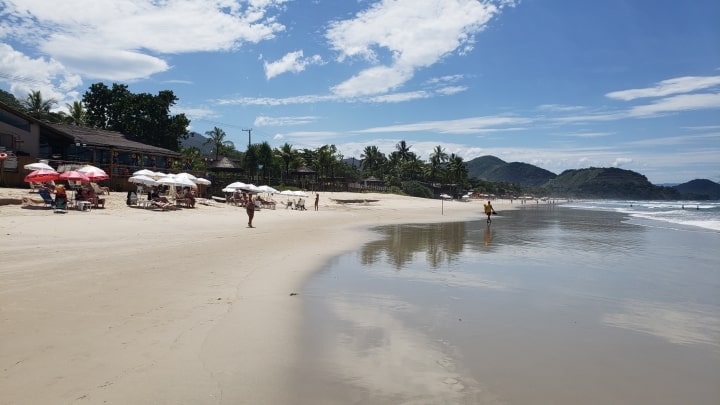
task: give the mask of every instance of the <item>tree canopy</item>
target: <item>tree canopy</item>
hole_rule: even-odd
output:
[[[86,110],[86,122],[89,126],[121,132],[141,142],[175,151],[179,150],[179,140],[187,138],[190,121],[184,114],[170,115],[170,109],[178,99],[171,90],[162,90],[156,95],[145,93],[134,94],[129,91],[126,85],[114,84],[109,89],[104,83],[94,83],[83,96],[83,100]]]

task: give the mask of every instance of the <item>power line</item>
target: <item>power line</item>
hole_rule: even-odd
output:
[[[18,76],[7,73],[0,72],[0,79],[2,79],[12,81],[17,81],[26,83],[37,84],[48,84],[44,82],[36,79],[35,79],[23,76]]]

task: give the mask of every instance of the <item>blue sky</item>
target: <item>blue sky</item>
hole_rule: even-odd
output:
[[[203,134],[216,126],[224,130],[239,150],[245,150],[251,128],[253,143],[267,141],[275,148],[287,142],[297,148],[313,148],[334,143],[345,157],[359,157],[365,146],[375,145],[388,154],[401,139],[426,161],[436,144],[468,160],[487,154],[509,161],[527,162],[559,174],[562,170],[589,167],[618,167],[638,171],[655,183],[676,183],[704,177],[720,183],[720,4],[717,0],[606,0],[602,1],[532,0],[255,0],[249,1],[211,0],[0,0],[0,88],[23,100],[31,90],[41,90],[44,97],[57,99],[59,109],[80,98],[93,82],[124,83],[134,93],[172,90],[179,99],[174,112],[188,115],[192,130]]]

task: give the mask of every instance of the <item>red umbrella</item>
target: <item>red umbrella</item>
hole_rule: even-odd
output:
[[[99,168],[94,166],[88,165],[77,170],[82,173],[83,173],[92,181],[99,181],[108,179],[110,176],[103,170]]]
[[[60,175],[56,171],[52,170],[44,169],[40,169],[32,172],[25,176],[24,181],[27,182],[40,183],[54,180],[58,179]]]
[[[91,182],[88,176],[83,173],[79,172],[75,170],[71,170],[73,171],[64,172],[59,175],[59,179],[70,181],[71,181]]]

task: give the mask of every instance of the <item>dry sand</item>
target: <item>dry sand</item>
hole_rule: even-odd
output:
[[[469,220],[482,218],[482,201],[450,202],[382,194],[321,193],[319,211],[312,210],[313,197],[308,198],[308,212],[279,209],[256,211],[254,229],[247,228],[245,209],[218,203],[165,212],[125,206],[125,193],[111,193],[105,209],[57,214],[46,208],[15,205],[0,205],[0,404],[299,404],[303,399],[285,397],[293,373],[302,373],[302,364],[298,364],[298,333],[302,325],[300,299],[292,293],[300,290],[304,280],[334,255],[356,248],[373,236],[368,227],[387,224]],[[28,190],[0,188],[0,200],[33,196]],[[354,199],[378,200],[367,203],[341,204],[335,201]],[[498,210],[510,208],[508,203],[493,202]]]

